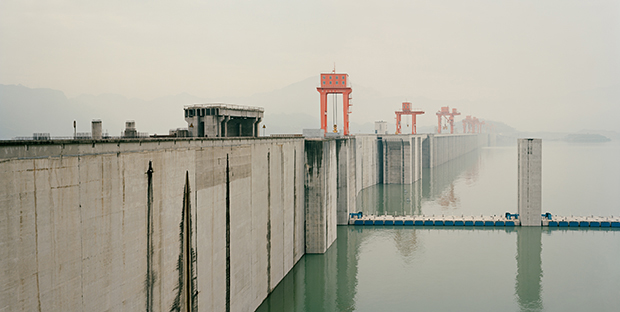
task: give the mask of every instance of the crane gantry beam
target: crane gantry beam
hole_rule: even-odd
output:
[[[438,117],[438,125],[437,132],[441,134],[442,126],[442,117],[446,118],[446,122],[450,124],[450,133],[453,134],[454,132],[454,116],[456,116],[462,114],[456,110],[458,109],[454,108],[453,108],[451,112],[450,109],[447,105],[446,107],[441,107],[441,110],[436,113]]]
[[[401,134],[401,119],[402,115],[411,115],[412,117],[412,134],[417,134],[416,123],[416,116],[419,115],[426,113],[420,109],[416,109],[412,110],[410,102],[403,102],[402,105],[402,111],[395,111],[397,121],[396,122],[396,134]]]

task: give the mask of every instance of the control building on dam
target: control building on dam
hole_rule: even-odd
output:
[[[356,195],[364,188],[381,183],[409,184],[421,179],[423,167],[434,167],[489,144],[490,134],[434,135],[359,135],[325,139],[305,139],[301,137],[256,137],[256,121],[247,116],[235,126],[218,124],[220,130],[248,133],[240,137],[93,139],[0,142],[0,267],[0,310],[43,311],[136,311],[254,311],[305,253],[325,253],[337,237],[336,225],[348,223],[348,215],[355,210]],[[202,125],[205,134],[218,129]]]

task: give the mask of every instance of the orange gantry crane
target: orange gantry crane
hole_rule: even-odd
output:
[[[320,83],[321,87],[317,87],[317,90],[320,94],[321,127],[326,134],[327,130],[327,94],[343,94],[343,135],[349,135],[349,126],[350,102],[351,98],[350,95],[352,90],[348,85],[348,74],[344,73],[336,73],[335,70],[331,73],[321,73]],[[336,124],[334,124],[334,132],[337,132]]]
[[[456,116],[462,114],[456,110],[458,109],[454,108],[453,108],[451,112],[448,106],[445,107],[441,107],[441,110],[436,113],[438,117],[438,125],[437,132],[441,134],[442,126],[442,118],[445,119],[445,125],[443,129],[447,131],[447,124],[450,124],[450,133],[453,134],[454,132],[454,116]]]
[[[485,121],[480,121],[477,117],[467,116],[466,117],[462,122],[463,124],[463,132],[466,133],[481,133],[483,129],[481,128],[486,125]]]
[[[463,129],[463,133],[473,133],[474,123],[472,116],[468,115],[468,117],[467,115],[463,121],[462,119]]]
[[[410,102],[403,102],[402,105],[402,111],[395,111],[396,117],[396,134],[401,134],[401,119],[402,115],[411,115],[412,117],[412,134],[417,134],[416,123],[416,116],[422,114],[424,114],[424,111],[418,109],[412,110]]]

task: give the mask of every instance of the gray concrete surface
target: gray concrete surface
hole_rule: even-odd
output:
[[[190,306],[201,311],[252,311],[260,304],[305,253],[324,253],[336,239],[338,224],[347,224],[349,213],[355,211],[357,194],[364,188],[380,183],[411,183],[420,179],[423,163],[438,164],[460,156],[490,141],[481,135],[406,135],[396,136],[359,135],[324,139],[274,138],[181,139],[175,138],[42,141],[0,141],[0,267],[0,310],[84,311],[169,310]],[[393,153],[385,150],[394,147]]]
[[[219,103],[213,104],[198,104],[186,105],[184,108],[185,119],[188,125],[188,130],[192,137],[259,137],[259,126],[263,117],[264,109],[260,107],[247,106]]]
[[[518,139],[518,210],[519,218],[522,226],[541,226],[542,184],[542,139]]]
[[[305,141],[305,162],[306,166],[305,181],[306,234],[306,253],[324,253],[331,245],[336,237],[337,215],[337,179],[338,171],[337,162],[336,139],[310,139]]]
[[[202,311],[224,311],[229,304],[232,311],[250,311],[255,309],[301,257],[305,247],[303,185],[304,140],[297,138],[278,139],[89,141],[18,144],[0,144],[0,247],[0,311],[105,311],[168,310],[189,304]],[[191,217],[183,215],[187,206]],[[229,183],[226,182],[227,158]]]
[[[453,159],[457,158],[472,151],[484,146],[489,146],[489,134],[433,134],[428,135],[429,157],[428,167],[433,168]]]

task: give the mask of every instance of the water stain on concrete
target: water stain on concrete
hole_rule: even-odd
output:
[[[191,206],[190,198],[191,193],[189,181],[189,172],[186,171],[186,175],[183,200],[182,218],[179,227],[179,236],[180,250],[176,268],[178,273],[178,282],[175,288],[177,290],[170,312],[192,311],[197,311],[197,294],[195,267],[196,261],[196,253],[192,245],[191,239],[192,235],[192,229]]]
[[[145,305],[146,311],[153,311],[153,296],[154,284],[156,279],[156,275],[153,269],[153,213],[152,209],[153,205],[153,173],[152,162],[149,160],[149,167],[146,173],[148,178],[147,191],[147,270],[144,284],[146,295],[146,303]]]
[[[230,165],[229,154],[227,154],[226,169],[226,311],[229,312],[231,305],[231,282],[230,253],[230,180]]]

